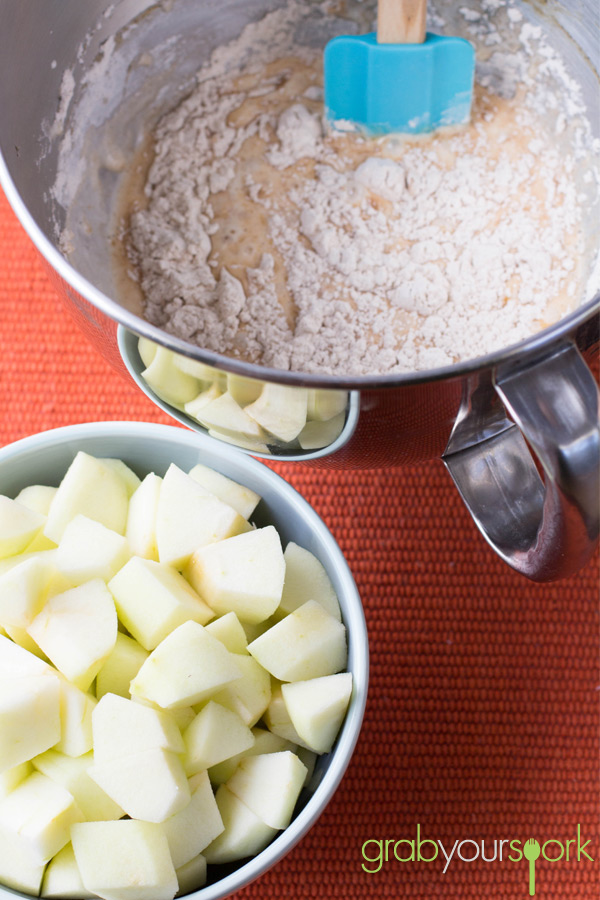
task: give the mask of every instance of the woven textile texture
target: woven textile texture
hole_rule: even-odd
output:
[[[537,896],[542,900],[597,898],[599,887],[598,570],[597,559],[575,578],[549,586],[533,586],[497,560],[476,532],[441,463],[433,462],[410,468],[356,472],[315,470],[293,463],[272,465],[315,506],[341,545],[361,591],[370,632],[371,672],[368,707],[359,744],[341,787],[315,827],[279,865],[237,895],[242,900],[278,900],[282,898],[345,900],[497,898],[520,900],[528,896],[528,862],[507,860],[510,847],[503,844],[503,860],[466,862],[484,848],[486,857],[493,857],[493,841],[530,839],[571,842],[569,860],[537,861]],[[2,196],[0,200],[0,386],[1,392],[0,445],[40,430],[91,420],[133,419],[168,422],[163,413],[112,369],[77,330],[55,295],[28,239]],[[411,857],[410,840],[416,839],[418,825],[422,839],[441,840],[449,856],[456,841],[472,841],[457,847],[445,874],[442,850],[434,861],[396,859]],[[388,862],[366,862],[361,847],[376,861],[379,841],[388,841]],[[560,846],[547,844],[547,856],[559,856]],[[422,845],[421,856],[433,855],[432,845]]]

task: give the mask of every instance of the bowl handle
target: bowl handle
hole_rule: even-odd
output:
[[[592,374],[574,345],[568,344],[542,360],[497,376],[494,387],[511,419],[504,418],[503,427],[495,427],[492,434],[444,456],[444,461],[475,522],[488,542],[509,565],[533,581],[545,582],[571,575],[583,567],[593,553],[599,532],[600,505],[599,497],[600,445],[598,388]]]

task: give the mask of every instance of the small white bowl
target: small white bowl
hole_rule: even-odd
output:
[[[232,448],[216,443],[209,438],[175,427],[136,422],[103,422],[69,426],[37,434],[0,449],[0,493],[14,497],[24,487],[33,483],[57,485],[77,452],[82,450],[96,456],[121,458],[141,477],[150,471],[163,475],[171,461],[187,471],[199,461],[253,489],[263,498],[252,518],[260,525],[275,524],[284,546],[291,540],[315,554],[325,567],[337,593],[348,638],[348,669],[353,675],[354,689],[347,715],[333,750],[318,759],[313,777],[301,795],[291,824],[262,852],[246,861],[225,866],[208,866],[208,885],[187,896],[203,900],[222,900],[259,877],[286,855],[314,824],[334,794],[348,765],[360,731],[365,707],[368,681],[368,640],[363,609],[355,583],[339,547],[323,522],[306,501],[281,478],[264,465]],[[0,885],[0,898],[28,897]]]

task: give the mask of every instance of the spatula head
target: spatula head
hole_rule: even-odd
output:
[[[356,37],[344,36],[334,38],[326,46],[324,64],[325,107],[328,120],[353,123],[359,129],[372,134],[429,132],[442,126],[463,124],[469,121],[473,89],[475,62],[474,48],[468,41],[455,37],[443,37],[428,33],[423,44],[379,44],[374,33]]]

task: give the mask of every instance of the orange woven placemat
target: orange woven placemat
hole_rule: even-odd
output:
[[[294,464],[273,464],[319,511],[344,550],[363,598],[370,633],[371,669],[369,700],[360,742],[341,787],[314,829],[279,865],[238,895],[243,900],[366,898],[527,898],[528,863],[508,860],[510,840],[547,842],[546,856],[555,857],[569,844],[569,859],[537,862],[538,898],[597,898],[599,882],[598,569],[597,559],[577,576],[557,585],[533,586],[495,559],[473,527],[440,462],[405,469],[338,472],[310,469]],[[113,372],[66,315],[4,197],[0,195],[0,446],[39,430],[82,421],[126,419],[169,421],[132,385]],[[419,825],[421,839],[440,840],[451,859],[445,874],[442,849],[431,863],[411,856]],[[481,848],[490,859],[502,839],[503,860],[481,861]],[[422,844],[421,857],[433,855],[432,844]],[[387,847],[388,855],[377,872],[379,853]]]

